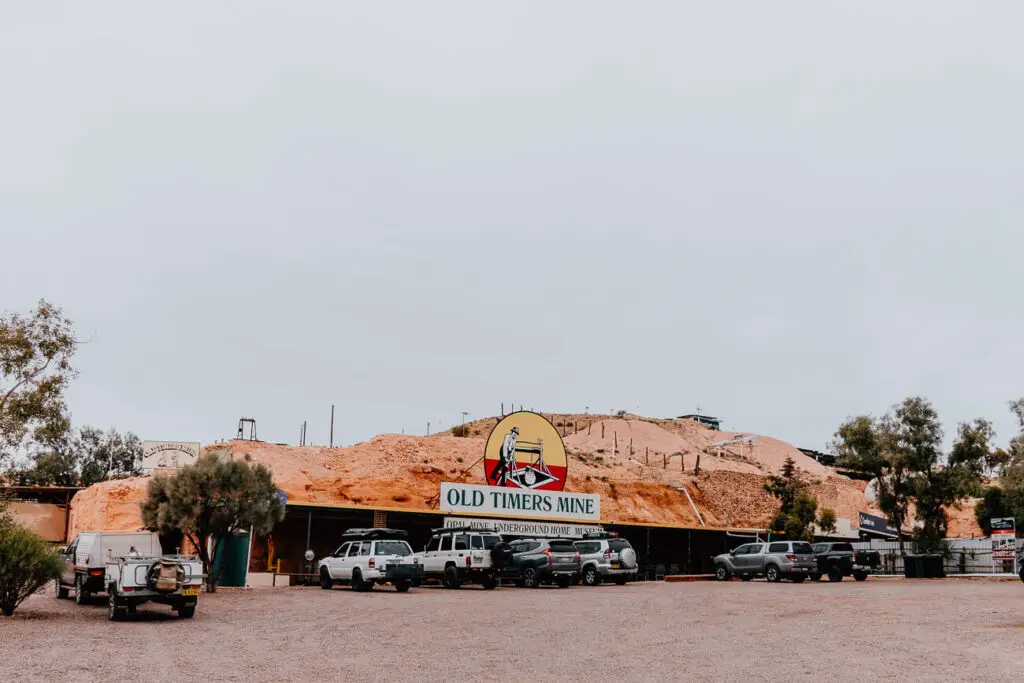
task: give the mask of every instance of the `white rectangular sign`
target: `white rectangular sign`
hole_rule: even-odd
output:
[[[569,493],[534,489],[524,489],[441,482],[440,509],[444,511],[482,515],[495,514],[517,517],[595,522],[600,521],[600,496],[596,494]]]
[[[444,524],[445,528],[469,526],[474,529],[490,531],[505,535],[516,536],[527,536],[541,538],[565,538],[580,539],[587,533],[603,531],[602,526],[540,521],[535,522],[525,521],[493,519],[479,519],[460,517],[445,517]]]
[[[200,442],[182,442],[144,441],[143,446],[143,453],[141,466],[143,470],[176,469],[188,465],[192,465],[198,460],[200,452]]]

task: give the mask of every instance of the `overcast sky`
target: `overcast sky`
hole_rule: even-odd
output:
[[[1005,402],[1024,393],[1022,285],[1024,145],[1024,7],[1015,2],[787,3],[603,2],[248,2],[5,3],[0,17],[0,309],[28,311],[41,296],[63,307],[83,339],[70,399],[74,422],[134,431],[143,438],[212,441],[233,436],[239,416],[255,416],[262,439],[296,443],[304,419],[314,443],[327,443],[330,404],[337,404],[336,440],[347,445],[383,432],[415,433],[498,412],[501,401],[546,411],[630,411],[659,417],[701,411],[723,416],[726,426],[822,449],[844,416],[884,411],[909,394],[931,398],[951,436],[959,420],[993,418],[1001,444],[1016,432]]]

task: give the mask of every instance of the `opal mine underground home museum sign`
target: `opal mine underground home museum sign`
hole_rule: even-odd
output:
[[[456,513],[546,519],[557,519],[593,522],[600,522],[600,496],[596,494],[569,493],[537,489],[525,489],[442,482],[439,507],[443,511]]]

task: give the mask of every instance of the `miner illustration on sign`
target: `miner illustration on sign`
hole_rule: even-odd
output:
[[[510,432],[505,437],[501,447],[499,460],[490,477],[495,481],[497,486],[505,486],[507,481],[508,475],[514,464],[516,446],[519,430],[517,426],[513,426]]]

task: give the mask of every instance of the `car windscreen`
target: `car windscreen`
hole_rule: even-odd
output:
[[[576,552],[575,546],[570,542],[563,542],[553,541],[549,544],[552,552],[567,553]]]
[[[813,546],[813,551],[816,553],[823,553],[827,551],[827,544],[817,544]]]
[[[379,556],[384,555],[390,555],[407,556],[413,554],[407,543],[400,541],[379,541],[376,543],[375,554]]]
[[[530,541],[522,541],[511,544],[513,553],[522,553],[529,552],[536,549],[540,546],[540,542]]]
[[[500,537],[497,535],[486,535],[482,536],[484,543],[484,548],[489,550],[493,548],[500,543]]]
[[[793,542],[793,552],[797,554],[812,554],[813,550],[810,544],[805,542]]]

